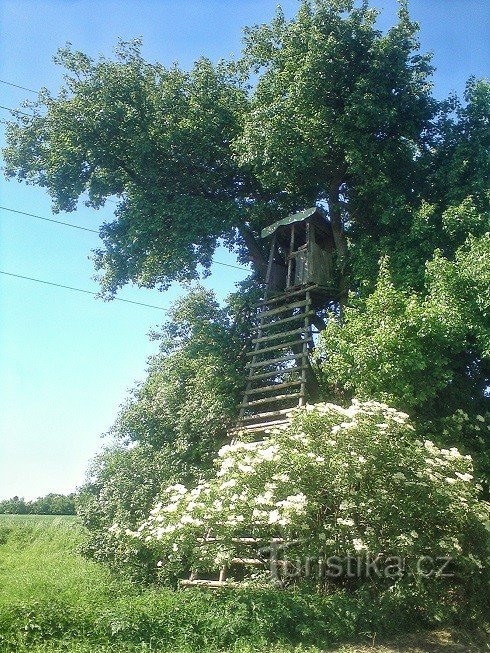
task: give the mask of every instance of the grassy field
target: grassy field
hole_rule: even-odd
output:
[[[488,650],[483,642],[470,641],[464,634],[444,631],[406,636],[395,641],[366,641],[360,644],[336,646],[323,627],[320,601],[291,607],[294,603],[281,592],[248,592],[242,595],[233,591],[210,593],[200,591],[144,590],[113,578],[106,569],[79,556],[76,550],[82,536],[76,518],[66,517],[0,516],[0,652],[67,653],[143,652],[154,651],[181,653],[217,651],[289,653],[315,653],[328,650],[337,653],[477,653]],[[306,613],[309,619],[303,622]]]

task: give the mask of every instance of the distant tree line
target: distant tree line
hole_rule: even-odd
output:
[[[45,496],[31,501],[27,501],[21,497],[15,496],[11,498],[0,501],[0,514],[29,514],[52,515],[72,515],[76,514],[75,505],[75,494],[73,493],[66,495],[54,493],[50,493]]]

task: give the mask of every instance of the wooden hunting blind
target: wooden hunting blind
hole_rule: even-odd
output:
[[[309,284],[315,285],[318,290],[332,288],[332,256],[334,248],[334,243],[331,225],[319,207],[313,207],[301,212],[293,214],[276,222],[263,230],[261,234],[262,238],[268,238],[272,236],[266,282],[267,295],[293,290]]]

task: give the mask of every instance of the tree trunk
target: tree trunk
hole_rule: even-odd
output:
[[[335,245],[339,256],[340,280],[339,292],[341,306],[345,301],[348,290],[348,282],[347,278],[348,266],[348,257],[349,253],[347,240],[343,226],[341,209],[340,194],[340,189],[349,165],[345,162],[340,168],[330,184],[328,199],[328,203],[329,215],[332,228]]]
[[[258,241],[250,228],[245,223],[241,223],[238,228],[240,234],[243,239],[244,243],[248,250],[251,262],[259,273],[263,280],[265,280],[268,264],[268,259]]]
[[[328,203],[329,215],[332,227],[335,244],[341,260],[347,259],[348,253],[348,248],[347,241],[343,227],[342,220],[340,196],[340,189],[346,173],[348,165],[345,162],[339,169],[337,173],[332,180],[329,188]]]

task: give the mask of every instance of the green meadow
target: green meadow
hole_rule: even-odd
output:
[[[80,556],[77,551],[82,539],[81,529],[75,517],[24,516],[0,515],[0,652],[7,653],[27,652],[66,653],[142,652],[153,651],[180,653],[223,651],[276,653],[332,651],[337,653],[394,652],[475,653],[485,650],[484,643],[465,634],[445,631],[411,635],[380,642],[374,633],[358,644],[335,644],[337,628],[348,634],[348,615],[343,627],[341,612],[335,616],[323,599],[270,590],[221,591],[217,592],[138,587],[115,577],[104,567]]]

